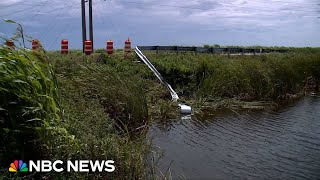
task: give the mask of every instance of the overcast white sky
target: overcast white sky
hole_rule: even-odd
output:
[[[320,46],[320,0],[314,0],[200,0],[160,0],[93,0],[94,19],[95,47],[105,48],[105,41],[110,39],[114,41],[116,47],[123,47],[125,39],[129,36],[132,40],[133,45],[200,45],[209,44],[232,45],[254,45],[277,46]],[[40,39],[47,49],[59,49],[61,39],[69,39],[71,48],[81,48],[81,21],[80,0],[27,0],[0,0],[0,18],[12,19],[22,24],[27,34],[35,38]],[[9,36],[14,32],[15,26],[0,21],[0,32]]]

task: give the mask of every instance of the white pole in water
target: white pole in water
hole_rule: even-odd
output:
[[[179,104],[180,108],[180,113],[183,114],[191,114],[192,111],[191,106],[188,106],[183,104]]]
[[[160,82],[164,84],[164,85],[169,91],[172,97],[172,99],[175,103],[179,98],[177,94],[170,85],[165,81],[161,75],[157,70],[147,58],[139,49],[136,45],[135,50],[136,53],[144,63],[148,66],[151,71],[153,71],[156,76],[160,81]],[[193,109],[189,106],[182,104],[178,104],[180,107],[180,113],[183,114],[191,114],[192,110]]]

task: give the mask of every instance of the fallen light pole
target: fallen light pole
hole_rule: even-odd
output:
[[[136,45],[135,50],[135,52],[144,63],[148,66],[151,71],[153,71],[156,76],[160,81],[169,91],[171,95],[173,101],[176,102],[179,98],[177,94],[170,85],[165,81],[161,75],[157,70],[147,58],[139,49]],[[180,107],[180,113],[183,114],[191,114],[192,112],[192,108],[190,106],[182,104],[178,104]]]

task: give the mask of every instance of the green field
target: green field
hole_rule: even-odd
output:
[[[118,51],[111,56],[105,54],[101,61],[96,62],[101,50],[89,56],[82,55],[81,51],[73,50],[67,55],[62,55],[57,52],[44,52],[34,53],[20,49],[14,51],[1,45],[0,50],[0,100],[1,147],[0,159],[6,163],[18,158],[25,159],[93,159],[113,159],[116,163],[116,169],[114,173],[89,174],[84,173],[64,174],[45,174],[51,179],[66,177],[80,179],[95,178],[99,177],[117,179],[138,179],[155,178],[155,161],[152,156],[154,150],[150,141],[145,138],[149,122],[155,120],[162,120],[179,114],[177,105],[171,101],[170,93],[164,88],[149,69],[132,53],[124,59],[122,51]],[[235,104],[254,102],[267,102],[280,103],[285,100],[301,96],[305,94],[319,91],[320,77],[320,49],[314,48],[298,48],[284,54],[277,53],[252,56],[228,56],[210,54],[176,53],[165,52],[158,54],[151,52],[144,52],[145,54],[169,83],[176,90],[182,101],[194,107],[194,113],[201,113],[202,107],[219,108],[227,108]],[[16,174],[8,174],[6,169],[1,171],[10,177],[16,177]],[[35,177],[43,175],[36,174]]]
[[[234,56],[228,57],[219,55],[186,53],[180,54],[162,54],[158,55],[150,53],[145,53],[163,75],[175,88],[179,90],[179,94],[185,94],[197,100],[201,98],[212,100],[219,98],[234,98],[242,100],[271,100],[284,99],[286,94],[296,94],[304,90],[307,80],[312,80],[316,86],[314,90],[318,89],[319,85],[319,61],[320,49],[302,48],[292,50],[288,53],[282,53],[265,54],[254,56]]]

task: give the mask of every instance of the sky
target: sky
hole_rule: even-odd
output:
[[[320,47],[320,0],[314,0],[198,0],[93,0],[94,48],[105,48],[107,40],[113,40],[116,48],[123,48],[125,40],[130,37],[133,46],[140,45],[167,45],[200,46],[207,44],[250,46],[254,45],[269,46]],[[69,49],[82,49],[81,10],[81,0],[0,0],[0,36],[12,37],[17,25],[5,23],[2,19],[10,19],[20,23],[23,27],[25,33],[35,39],[39,39],[47,50],[60,49],[60,43],[62,39],[69,39]],[[28,48],[32,45],[27,43]]]

